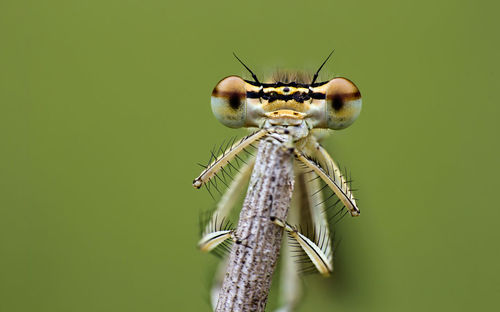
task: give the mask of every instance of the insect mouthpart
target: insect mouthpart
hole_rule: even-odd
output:
[[[299,125],[302,121],[307,115],[307,114],[287,109],[275,110],[277,111],[268,112],[265,114],[271,124],[276,125]]]

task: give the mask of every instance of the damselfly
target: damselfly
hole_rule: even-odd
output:
[[[345,215],[358,216],[360,212],[351,188],[351,182],[346,170],[341,170],[319,142],[328,131],[345,129],[356,120],[361,110],[362,103],[360,91],[349,79],[339,77],[323,82],[317,82],[319,72],[333,53],[333,50],[309,81],[304,74],[277,73],[269,82],[260,82],[256,75],[235,55],[252,76],[254,80],[246,80],[236,76],[226,77],[217,84],[212,92],[211,105],[215,117],[223,124],[232,128],[246,127],[256,129],[249,135],[239,140],[231,139],[217,150],[213,150],[209,161],[200,175],[192,182],[195,188],[206,187],[210,194],[220,191],[224,184],[227,188],[216,208],[201,225],[202,235],[199,245],[201,250],[219,253],[230,248],[232,242],[240,244],[246,239],[239,236],[229,220],[230,211],[238,200],[255,165],[255,157],[251,150],[257,148],[257,143],[269,137],[283,135],[290,141],[285,143],[294,157],[295,190],[291,203],[290,211],[286,220],[269,215],[269,221],[282,228],[289,234],[289,245],[283,253],[286,259],[294,253],[297,261],[284,260],[282,280],[288,291],[282,300],[282,311],[291,311],[295,305],[300,286],[289,287],[297,280],[298,273],[314,270],[325,276],[330,275],[333,270],[333,260],[334,250],[331,226]],[[220,281],[214,285],[212,301],[216,301],[220,285]]]

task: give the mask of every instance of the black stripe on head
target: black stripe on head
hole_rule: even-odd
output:
[[[274,92],[269,92],[265,93],[262,91],[258,92],[252,91],[248,91],[246,95],[248,99],[249,98],[260,98],[269,102],[272,102],[276,100],[289,101],[293,100],[297,102],[302,103],[311,99],[325,99],[326,97],[325,93],[315,92],[310,93],[308,92],[293,92],[295,93],[285,95]]]

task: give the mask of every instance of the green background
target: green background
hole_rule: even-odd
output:
[[[354,125],[329,137],[325,144],[334,157],[354,173],[362,215],[357,219],[346,218],[337,229],[342,241],[337,253],[336,272],[330,280],[315,276],[305,278],[306,293],[300,311],[491,311],[497,309],[500,290],[498,178],[500,105],[496,97],[499,81],[498,5],[490,1],[201,1],[1,1],[0,9],[0,311],[208,311],[207,298],[209,283],[216,259],[197,250],[199,211],[215,205],[206,192],[193,189],[191,183],[200,171],[196,163],[208,160],[210,147],[244,131],[225,128],[212,116],[209,103],[210,91],[221,78],[233,74],[248,76],[230,53],[236,51],[261,77],[276,68],[315,70],[332,48],[337,49],[322,76],[342,75],[356,82],[363,95],[363,112]]]

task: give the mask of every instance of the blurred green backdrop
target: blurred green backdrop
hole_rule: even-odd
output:
[[[0,7],[0,311],[209,311],[206,300],[215,258],[196,251],[198,211],[214,206],[207,192],[193,190],[191,182],[200,171],[196,164],[207,160],[210,148],[230,136],[244,132],[222,127],[211,114],[209,97],[216,82],[229,74],[247,75],[230,53],[235,50],[261,76],[277,67],[314,70],[333,47],[336,51],[323,76],[343,75],[355,81],[363,94],[364,108],[356,124],[330,137],[326,143],[333,156],[354,173],[362,215],[342,222],[338,231],[343,240],[337,253],[336,274],[327,280],[315,275],[305,279],[306,295],[300,311],[491,311],[497,307],[500,288],[499,255],[499,206],[494,196],[499,185],[499,105],[494,92],[499,83],[498,5],[491,1],[214,1],[208,2],[138,1],[2,1]]]

